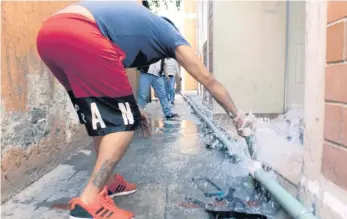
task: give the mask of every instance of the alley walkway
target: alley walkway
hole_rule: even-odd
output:
[[[150,112],[153,126],[153,136],[147,139],[136,137],[132,143],[124,158],[116,168],[116,172],[123,175],[127,180],[136,183],[139,191],[129,196],[116,198],[115,202],[121,207],[135,212],[137,219],[175,219],[210,218],[202,209],[189,209],[178,206],[179,202],[183,202],[186,196],[205,200],[202,192],[197,189],[192,182],[192,177],[200,177],[207,176],[221,185],[223,189],[227,189],[226,183],[230,182],[235,176],[247,173],[244,171],[240,171],[238,167],[228,161],[221,152],[207,150],[203,138],[206,134],[206,130],[197,117],[192,114],[188,106],[181,97],[177,96],[178,100],[173,110],[181,115],[180,119],[173,121],[163,121],[160,106],[156,101],[147,107],[146,111]],[[37,219],[68,218],[68,211],[55,208],[61,204],[68,202],[70,198],[77,195],[84,186],[92,168],[95,158],[90,146],[73,156],[16,196],[2,206],[2,219]]]

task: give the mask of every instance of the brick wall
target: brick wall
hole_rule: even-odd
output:
[[[325,141],[323,149],[322,171],[325,177],[337,185],[347,190],[347,173],[346,169],[347,155],[347,58],[347,2],[328,2],[328,23],[327,32],[326,77],[325,100],[325,131],[324,133]]]

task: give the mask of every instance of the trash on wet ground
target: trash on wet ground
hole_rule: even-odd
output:
[[[266,218],[273,218],[278,213],[281,208],[279,204],[274,199],[266,190],[262,188],[260,184],[250,176],[239,177],[232,183],[227,192],[223,191],[220,186],[215,183],[210,179],[206,177],[197,178],[193,178],[193,181],[198,185],[198,189],[204,193],[206,200],[201,200],[190,197],[186,197],[185,201],[178,203],[178,206],[186,208],[203,208],[212,218],[225,219],[232,218],[236,219],[241,218],[259,218],[257,219]],[[207,187],[210,187],[210,191],[206,191]]]
[[[237,154],[232,154],[226,153],[225,156],[231,163],[236,164],[240,162],[241,160],[240,156],[236,155]]]
[[[209,178],[205,177],[197,178],[199,177],[194,177],[192,180],[197,186],[204,194],[207,197],[220,197],[224,196],[224,190],[223,192],[220,186],[219,186],[211,180]]]

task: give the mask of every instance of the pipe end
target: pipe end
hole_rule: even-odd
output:
[[[248,170],[250,174],[254,177],[255,177],[255,174],[257,170],[262,169],[262,163],[260,161],[256,161],[254,160],[252,161],[251,161],[248,167]]]
[[[252,135],[253,133],[251,128],[250,127],[246,127],[242,129],[241,128],[242,134],[242,136],[247,137]]]

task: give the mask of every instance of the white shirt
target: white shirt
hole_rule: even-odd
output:
[[[160,73],[161,65],[161,60],[159,60],[159,61],[153,64],[151,64],[149,68],[147,73],[157,76],[161,76],[158,74]]]
[[[169,58],[165,59],[165,65],[164,69],[166,70],[168,75],[170,76],[174,76],[178,75],[180,77],[181,75],[180,68],[176,60],[172,58]]]

